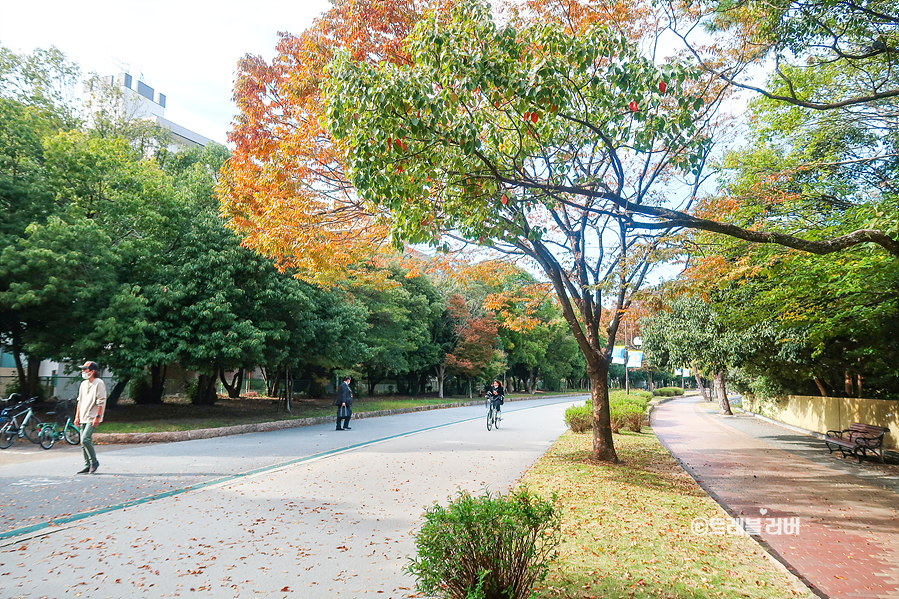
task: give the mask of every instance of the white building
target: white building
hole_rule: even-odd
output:
[[[131,118],[145,119],[154,122],[172,133],[172,145],[168,148],[173,151],[181,149],[207,145],[211,140],[165,118],[166,96],[141,81],[133,79],[131,75],[126,73],[120,73],[119,75],[102,77],[99,81],[105,85],[120,91],[124,112]],[[84,97],[85,101],[95,98],[90,81],[86,86]],[[89,125],[92,110],[86,110]]]

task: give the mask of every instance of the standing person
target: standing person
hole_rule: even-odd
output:
[[[336,431],[345,430],[351,430],[349,423],[352,413],[352,409],[353,395],[349,385],[351,381],[351,376],[347,375],[343,380],[339,386],[335,403],[338,408],[337,414],[336,427]],[[341,420],[345,421],[342,429],[341,427]]]
[[[81,427],[81,442],[85,464],[84,468],[78,474],[96,473],[99,465],[92,442],[92,434],[95,428],[102,422],[106,407],[107,391],[105,384],[97,375],[99,370],[97,363],[88,360],[81,368],[83,381],[79,390],[74,424]]]

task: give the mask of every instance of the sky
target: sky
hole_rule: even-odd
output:
[[[251,2],[236,2],[231,0],[0,0],[0,44],[18,53],[30,53],[36,48],[55,46],[80,66],[83,74],[113,75],[125,71],[167,97],[165,118],[217,142],[224,144],[236,109],[231,99],[237,61],[246,54],[260,55],[270,61],[274,56],[279,30],[297,34],[307,28],[317,16],[329,7],[328,0],[255,0]]]

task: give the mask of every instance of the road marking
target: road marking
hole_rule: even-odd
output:
[[[34,487],[41,487],[62,484],[68,481],[41,478],[36,478],[32,479],[20,479],[18,482],[10,483],[11,486]]]

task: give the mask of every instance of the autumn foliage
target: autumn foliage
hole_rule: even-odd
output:
[[[413,1],[338,0],[309,29],[298,35],[282,32],[276,56],[270,63],[259,56],[246,55],[239,63],[233,96],[239,111],[228,139],[236,146],[218,188],[223,213],[229,220],[229,225],[246,238],[244,244],[278,261],[281,267],[294,267],[305,280],[327,284],[352,272],[358,275],[372,271],[354,268],[375,259],[385,248],[388,229],[382,215],[363,206],[346,177],[333,139],[321,125],[322,105],[321,84],[327,76],[326,67],[338,49],[347,49],[356,60],[404,62],[402,42],[429,3]]]

